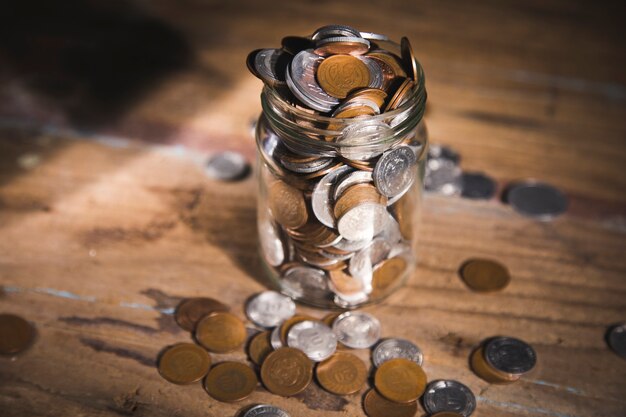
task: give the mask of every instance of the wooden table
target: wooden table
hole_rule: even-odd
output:
[[[398,0],[377,4],[366,2],[212,2],[187,0],[140,2],[133,6],[70,2],[47,6],[34,18],[28,0],[9,7],[2,26],[4,46],[0,47],[0,286],[0,311],[22,315],[36,325],[39,337],[31,350],[14,359],[0,358],[0,416],[232,416],[244,405],[265,401],[285,408],[295,417],[363,416],[360,395],[338,398],[313,385],[300,396],[284,400],[260,388],[241,404],[220,404],[206,395],[200,385],[174,386],[157,376],[156,355],[167,345],[191,339],[173,323],[172,311],[182,297],[209,296],[226,301],[241,318],[245,298],[264,289],[256,248],[254,179],[226,184],[209,180],[201,168],[206,155],[229,148],[255,160],[250,123],[258,115],[261,83],[247,73],[243,60],[250,49],[277,46],[284,34],[306,34],[325,23],[340,22],[398,37],[408,35],[426,71],[430,105],[426,116],[432,142],[450,145],[461,153],[463,170],[487,172],[502,186],[511,180],[533,177],[561,187],[571,199],[568,213],[550,223],[524,218],[496,199],[486,202],[426,195],[423,206],[419,268],[406,287],[380,305],[365,309],[381,319],[384,335],[413,339],[425,352],[425,367],[430,379],[454,378],[470,386],[478,398],[477,417],[542,416],[549,417],[626,416],[626,362],[608,349],[603,338],[608,325],[626,320],[626,80],[624,47],[624,7],[618,3],[525,0],[457,2],[442,0],[410,3]],[[484,338],[499,334],[519,337],[534,345],[540,362],[533,374],[510,386],[492,386],[476,377],[468,367],[468,354]],[[486,295],[469,292],[456,273],[462,262],[471,257],[489,257],[509,266],[513,282],[501,293]],[[214,358],[246,361],[243,351]],[[299,307],[300,311],[320,317],[326,312]]]

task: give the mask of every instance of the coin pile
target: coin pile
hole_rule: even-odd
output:
[[[395,139],[393,128],[407,121],[409,114],[399,108],[419,95],[425,101],[422,73],[407,38],[401,39],[401,57],[379,46],[377,42],[389,41],[385,36],[362,33],[348,26],[332,25],[319,28],[308,38],[284,37],[281,49],[262,49],[251,52],[247,61],[250,71],[266,84],[266,93],[280,97],[282,102],[306,115],[323,115],[325,121],[323,126],[297,119],[298,141],[283,133],[278,134],[261,120],[259,149],[270,172],[265,179],[268,211],[260,203],[259,234],[264,258],[280,279],[282,292],[320,306],[354,307],[385,295],[403,279],[412,264],[411,247],[418,183],[418,160],[424,145],[411,133]]]
[[[11,314],[0,314],[0,355],[16,355],[28,349],[32,344],[35,338],[35,329],[31,324],[21,317]]]
[[[515,338],[501,336],[488,339],[481,344],[472,354],[470,358],[471,367],[478,376],[488,382],[498,384],[507,384],[519,380],[521,376],[530,372],[536,366],[536,354],[533,348],[525,342]]]

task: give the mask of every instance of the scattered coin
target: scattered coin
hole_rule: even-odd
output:
[[[417,402],[415,401],[404,403],[399,403],[391,401],[385,398],[378,393],[374,389],[370,389],[367,393],[364,399],[364,408],[368,417],[414,417],[418,409]]]
[[[464,263],[460,270],[460,274],[463,280],[469,288],[475,291],[484,292],[496,291],[504,289],[510,283],[510,276],[506,267],[499,263],[491,260],[483,259],[472,259]]]
[[[495,181],[490,177],[482,173],[474,173],[464,172],[461,179],[462,185],[461,197],[472,199],[489,200],[494,196],[497,188]]]
[[[270,331],[263,331],[256,334],[251,340],[249,344],[248,351],[250,358],[253,363],[260,366],[268,354],[273,351],[273,348],[270,341],[271,333]]]
[[[287,341],[288,334],[292,326],[298,323],[310,320],[316,320],[312,317],[307,315],[295,314],[295,315],[281,323],[280,326],[280,338],[283,345],[286,345],[288,340]]]
[[[290,415],[285,411],[277,407],[269,405],[262,404],[256,405],[250,408],[244,413],[242,417],[290,417]]]
[[[339,395],[347,395],[357,392],[365,385],[367,378],[367,369],[364,363],[356,356],[350,353],[344,352],[337,352],[327,359],[317,365],[316,370],[316,376],[318,381],[323,388],[332,393]]]
[[[295,395],[301,392],[308,386],[312,379],[313,369],[312,363],[304,353],[297,349],[288,347],[284,347],[271,352],[266,358],[261,367],[261,379],[266,388],[272,393],[286,397]]]
[[[222,353],[228,352],[236,349],[243,345],[246,335],[246,330],[242,321],[233,314],[225,312],[217,312],[204,318],[198,322],[195,333],[196,340],[203,346],[211,352]]]
[[[299,349],[305,353],[309,359],[315,362],[323,361],[329,357],[335,352],[337,345],[337,339],[331,328],[319,321],[305,320],[290,327],[287,338],[288,346]]]
[[[526,181],[512,185],[505,191],[504,200],[514,208],[518,213],[541,220],[550,220],[559,215],[563,214],[567,209],[568,204],[567,197],[558,189],[551,185],[534,181]]]
[[[378,367],[388,360],[399,358],[404,358],[412,361],[421,366],[423,362],[423,354],[419,347],[407,340],[396,338],[388,338],[377,344],[372,354],[372,358],[374,366]]]
[[[21,317],[11,314],[0,314],[0,354],[5,355],[14,355],[23,352],[31,346],[35,338],[35,328],[28,322]]]
[[[380,322],[370,314],[362,312],[344,312],[334,320],[332,328],[338,340],[344,345],[351,348],[368,348],[374,345],[380,339]]]
[[[385,362],[379,367],[378,367],[374,376],[374,385],[379,393],[389,400],[401,403],[405,403],[417,400],[423,393],[425,389],[427,380],[426,375],[420,366],[414,362],[403,358],[397,358]]]
[[[487,364],[499,371],[511,374],[524,374],[532,370],[536,363],[536,354],[533,348],[526,343],[518,339],[510,337],[496,337],[487,341],[484,346],[484,356]]]
[[[175,319],[178,325],[185,330],[190,331],[194,331],[197,324],[200,320],[206,316],[219,311],[225,312],[229,310],[228,306],[212,298],[200,297],[186,299],[180,302],[175,313]]]
[[[499,371],[488,365],[486,361],[485,362],[483,347],[481,346],[472,353],[470,360],[470,364],[472,369],[479,377],[488,382],[495,384],[508,384],[519,380],[520,376]]]
[[[239,401],[249,396],[254,390],[258,383],[257,377],[254,371],[248,366],[242,363],[227,361],[216,365],[211,369],[206,378],[204,384],[205,389],[209,395],[219,401],[226,402],[232,402]]]
[[[613,326],[609,331],[607,338],[609,345],[613,351],[626,360],[626,323],[623,324],[615,326]]]
[[[424,409],[430,414],[442,412],[453,412],[461,414],[464,417],[469,417],[474,411],[476,407],[476,400],[474,395],[468,387],[458,381],[450,380],[437,380],[428,384],[423,399]]]
[[[208,372],[211,365],[211,358],[208,352],[199,346],[191,343],[180,343],[168,348],[160,357],[158,367],[158,371],[163,378],[174,384],[189,384],[201,380]]]
[[[205,169],[206,174],[211,178],[223,181],[233,181],[241,179],[247,176],[250,171],[250,166],[242,155],[238,153],[227,151],[229,152],[222,152],[212,156],[207,162]]]
[[[248,302],[246,308],[246,314],[250,320],[261,327],[270,328],[278,325],[295,314],[295,303],[290,298],[278,293],[274,291],[265,291],[257,295]]]

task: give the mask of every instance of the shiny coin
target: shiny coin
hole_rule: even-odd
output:
[[[12,355],[20,353],[29,348],[32,344],[35,338],[35,328],[29,323],[21,317],[11,314],[0,314],[0,354],[5,355]]]
[[[190,331],[194,331],[198,322],[203,318],[215,312],[225,312],[229,310],[229,307],[214,299],[203,297],[196,298],[191,298],[183,300],[178,306],[175,313],[175,319],[178,325],[185,330]]]
[[[470,389],[462,383],[452,380],[438,380],[429,383],[424,394],[423,402],[426,412],[431,414],[441,412],[455,412],[460,414],[464,417],[470,416],[474,411],[476,407],[476,400],[474,395]]]
[[[181,343],[170,347],[162,354],[159,360],[158,369],[161,376],[170,382],[177,384],[189,384],[198,381],[204,377],[210,369],[211,363],[211,358],[208,352],[199,346],[191,343]]]
[[[418,82],[419,75],[418,70],[418,65],[413,52],[410,42],[407,37],[401,37],[401,52],[403,63],[405,67],[407,73],[411,78],[413,82]]]
[[[368,86],[370,82],[370,73],[366,64],[354,56],[348,55],[333,55],[323,60],[319,65],[317,72],[317,79],[321,87],[330,95],[337,98],[345,98],[350,91]]]
[[[295,395],[301,392],[308,386],[312,379],[313,369],[312,363],[304,353],[297,349],[288,347],[283,347],[269,354],[263,363],[261,369],[261,379],[266,388],[273,394],[284,396],[290,396]]]
[[[204,318],[198,322],[195,333],[196,340],[203,346],[211,352],[222,353],[231,351],[241,347],[245,340],[246,336],[246,330],[242,321],[233,314],[225,312],[217,312]]]
[[[308,214],[306,203],[302,192],[295,188],[281,181],[276,181],[269,186],[268,193],[269,207],[277,222],[282,225],[289,228],[297,228],[302,226],[307,222]]]
[[[364,54],[368,52],[370,45],[369,41],[360,37],[333,37],[321,39],[316,41],[314,53],[322,56],[337,55],[346,55],[355,56]]]
[[[283,345],[286,345],[288,341],[288,334],[291,327],[298,323],[311,320],[315,320],[313,317],[305,315],[296,314],[290,318],[284,321],[280,326],[280,338]]]
[[[376,388],[379,393],[389,400],[401,403],[405,403],[417,400],[425,390],[427,379],[426,375],[420,366],[414,362],[403,358],[399,358],[390,360],[382,364],[376,371],[374,378],[374,383]]]
[[[380,339],[380,322],[370,314],[362,312],[345,312],[335,319],[332,329],[338,340],[344,345],[351,348],[368,348],[374,345]]]
[[[254,371],[248,366],[242,363],[227,361],[219,364],[213,367],[208,374],[204,382],[205,389],[209,395],[219,401],[226,402],[233,402],[241,400],[249,396],[254,390],[258,384],[258,380]]]
[[[308,358],[315,362],[323,361],[329,357],[335,352],[337,345],[337,340],[331,328],[321,322],[317,321],[307,320],[293,325],[289,330],[287,338],[287,342],[288,346],[298,349],[304,352]]]
[[[248,409],[241,417],[291,417],[287,412],[275,406],[269,405],[260,404]]]
[[[549,220],[563,213],[567,210],[568,203],[567,198],[560,190],[548,184],[531,181],[516,184],[508,188],[505,194],[505,201],[513,207],[518,213],[541,220]]]
[[[461,181],[462,183],[462,190],[461,195],[462,197],[471,199],[488,200],[494,196],[497,187],[495,181],[490,177],[482,173],[463,173]]]
[[[368,417],[414,417],[418,409],[417,402],[415,401],[403,404],[388,400],[382,396],[373,389],[372,389],[367,392],[364,401],[364,408]]]
[[[334,24],[321,27],[316,30],[310,38],[315,41],[322,39],[334,37],[361,37],[360,32],[356,29],[352,27],[345,25],[341,25]]]
[[[270,335],[270,343],[273,349],[276,350],[282,347],[284,347],[284,345],[281,339],[280,332],[280,328],[281,327],[277,326],[272,331]]]
[[[360,33],[361,37],[366,38],[364,39],[383,41],[389,42],[391,40],[390,39],[387,35],[370,32],[365,32],[361,31]]]
[[[484,346],[484,356],[487,364],[499,371],[517,375],[526,373],[533,369],[536,363],[536,354],[533,348],[526,343],[518,339],[510,337],[497,337],[487,341]]]
[[[281,281],[282,291],[295,298],[305,298],[321,300],[328,299],[330,296],[326,275],[324,271],[316,268],[298,265],[291,268],[286,271],[283,276],[283,280]]]
[[[373,172],[373,179],[376,186],[381,194],[387,197],[396,197],[405,193],[413,183],[417,175],[417,159],[415,154],[411,148],[407,146],[401,146],[385,152],[377,162]]]
[[[341,236],[347,240],[356,241],[370,240],[384,229],[386,222],[386,217],[387,213],[385,205],[371,202],[367,202],[358,205],[348,210],[338,219],[337,228]]]
[[[372,173],[365,171],[354,171],[353,169],[349,169],[337,182],[332,191],[332,197],[335,201],[339,199],[344,193],[347,190],[353,186],[359,184],[366,184],[372,182]]]
[[[372,292],[377,295],[384,294],[402,279],[407,268],[407,262],[403,257],[395,256],[384,261],[377,265],[374,269],[372,283]]]
[[[277,326],[285,320],[293,316],[296,308],[295,303],[290,298],[278,293],[274,291],[264,291],[251,299],[246,306],[246,314],[250,320],[259,326],[267,328]]]
[[[607,338],[609,345],[613,351],[626,360],[626,323],[620,325],[614,326],[610,329]]]
[[[322,318],[322,322],[332,328],[334,321],[341,313],[330,313],[328,314]]]
[[[279,230],[271,219],[270,215],[265,209],[259,216],[257,222],[260,247],[263,257],[268,264],[275,267],[280,265],[285,261],[286,255],[285,246]]]
[[[350,160],[363,161],[369,160],[383,153],[387,145],[384,139],[388,138],[392,132],[390,126],[382,121],[370,120],[360,120],[346,126],[336,141],[345,146],[339,147],[339,153],[344,157]]]
[[[507,384],[519,380],[520,376],[499,371],[488,365],[485,360],[483,347],[481,346],[473,352],[470,358],[470,364],[472,369],[476,374],[478,376],[489,383],[498,384]]]
[[[281,86],[286,84],[285,77],[286,69],[292,59],[292,55],[281,49],[262,49],[257,52],[254,58],[254,68],[256,72],[255,74],[265,83],[273,87]]]
[[[323,112],[327,112],[340,103],[338,99],[328,94],[318,83],[316,76],[319,67],[324,60],[321,56],[315,54],[310,50],[305,50],[297,54],[293,59],[286,74],[287,85],[293,94],[305,104],[311,108]]]
[[[364,63],[365,63],[369,71],[370,79],[368,86],[375,89],[382,89],[385,85],[385,75],[383,72],[383,70],[378,62],[372,59],[365,57],[358,57]],[[382,103],[377,106],[378,108],[382,107]]]
[[[375,367],[379,367],[384,363],[392,359],[401,358],[407,359],[416,363],[421,366],[423,361],[423,354],[419,347],[407,340],[396,338],[389,338],[378,343],[372,353],[372,359]]]
[[[385,107],[385,111],[391,111],[396,109],[406,102],[414,88],[415,84],[409,79],[398,78],[391,81],[389,89],[392,91],[394,91],[387,103]]]
[[[443,195],[451,196],[460,194],[462,190],[462,171],[456,164],[449,160],[445,159],[432,159],[427,161],[424,182],[424,186],[427,191],[436,192]]]
[[[338,395],[347,395],[357,392],[365,385],[367,378],[367,369],[363,361],[353,354],[345,352],[338,352],[316,366],[316,376],[319,383],[323,388],[332,393]]]
[[[331,191],[338,181],[341,176],[342,176],[353,169],[348,166],[344,165],[330,172],[318,181],[313,191],[311,202],[313,212],[317,219],[323,224],[329,227],[334,227],[335,220],[332,211],[331,203],[332,203]]]
[[[241,179],[247,176],[250,171],[250,166],[241,154],[233,152],[222,152],[212,156],[208,161],[206,162],[205,172],[210,178],[223,181],[233,181]]]
[[[273,350],[270,339],[271,333],[270,331],[264,331],[258,333],[254,335],[249,344],[248,348],[248,352],[249,356],[253,363],[257,365],[261,365],[266,356]]]
[[[468,287],[475,291],[484,292],[503,290],[510,282],[510,276],[506,267],[499,263],[491,260],[483,259],[472,259],[464,263],[460,270],[461,277]]]

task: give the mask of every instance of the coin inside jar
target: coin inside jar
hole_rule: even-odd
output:
[[[402,257],[397,256],[387,259],[376,266],[373,273],[373,279],[372,281],[373,293],[378,294],[384,293],[396,283],[403,275],[407,267],[407,261]]]
[[[499,263],[491,260],[483,259],[472,259],[464,263],[460,270],[462,279],[472,290],[482,292],[496,291],[504,289],[510,283],[510,276],[506,267]]]
[[[382,364],[377,370],[374,377],[374,385],[379,393],[389,400],[401,403],[405,403],[417,400],[423,393],[426,387],[427,378],[421,367],[414,362],[403,358],[396,358],[388,361]]]
[[[313,370],[312,363],[304,353],[297,349],[288,347],[284,347],[274,351],[267,356],[261,368],[261,379],[266,388],[273,394],[284,396],[292,396],[301,392],[308,386],[312,379]]]
[[[286,227],[293,228],[297,228],[303,226],[306,222],[308,218],[307,206],[301,191],[281,181],[276,181],[268,187],[268,196],[270,209],[275,218],[278,223]]]
[[[364,386],[367,379],[367,369],[363,361],[353,354],[345,352],[338,352],[316,366],[316,376],[318,381],[322,387],[333,394],[342,395],[347,395],[357,392]]]
[[[194,331],[197,324],[200,320],[206,316],[219,311],[225,312],[229,310],[229,307],[214,299],[205,297],[198,297],[183,300],[176,309],[175,315],[175,319],[178,325],[185,330],[190,331]]]
[[[368,417],[414,417],[418,409],[417,401],[413,401],[408,403],[399,403],[391,401],[385,398],[373,389],[370,389],[367,393],[364,399],[364,403],[363,403],[365,411]]]
[[[239,401],[249,396],[254,390],[258,384],[258,380],[254,371],[247,365],[237,362],[228,361],[220,363],[211,369],[206,378],[204,384],[205,389],[209,395],[219,401],[226,402],[232,402]]]
[[[11,314],[0,314],[0,354],[5,355],[12,355],[20,353],[24,351],[31,346],[35,338],[35,328],[28,322],[21,317]]]
[[[345,98],[350,91],[360,88],[368,87],[370,80],[370,74],[367,65],[357,58],[350,55],[333,55],[323,60],[320,64],[317,71],[317,79],[321,87],[330,95],[337,98]]]
[[[256,334],[251,340],[248,347],[248,352],[249,356],[253,363],[257,365],[261,365],[266,356],[273,350],[270,339],[271,335],[271,331],[263,331]]]
[[[191,343],[179,343],[168,348],[160,357],[158,367],[158,371],[163,378],[175,384],[190,384],[203,378],[207,373],[211,365],[211,358],[208,352],[199,346]]]
[[[197,325],[195,335],[197,341],[203,346],[211,352],[222,353],[228,352],[237,349],[244,343],[246,336],[246,330],[242,321],[237,317],[230,313],[224,312],[217,312],[202,319]]]

